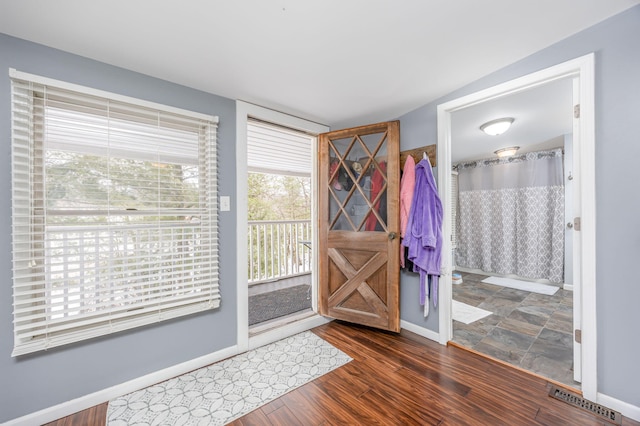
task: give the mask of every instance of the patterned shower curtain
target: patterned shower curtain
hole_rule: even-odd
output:
[[[458,171],[459,187],[456,260],[458,266],[503,274],[514,274],[525,278],[549,280],[556,283],[562,283],[564,270],[564,196],[562,150],[558,149],[525,154],[508,158],[484,160],[459,164],[453,167]]]

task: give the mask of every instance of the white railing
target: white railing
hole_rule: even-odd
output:
[[[248,279],[249,285],[310,273],[312,268],[312,257],[310,249],[311,237],[311,220],[291,220],[287,221],[248,221]]]
[[[104,311],[114,306],[129,306],[137,308],[155,298],[166,297],[164,292],[171,291],[173,296],[184,296],[201,292],[202,279],[210,270],[209,260],[203,254],[199,241],[203,238],[199,224],[174,223],[159,225],[140,224],[113,226],[106,225],[88,226],[50,225],[46,227],[44,246],[44,280],[46,284],[46,297],[49,302],[51,319],[59,319],[81,315],[93,315],[99,311]]]

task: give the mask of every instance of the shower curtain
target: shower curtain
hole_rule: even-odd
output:
[[[484,160],[454,165],[458,172],[459,195],[458,202],[456,262],[458,266],[503,274],[514,274],[524,278],[545,279],[562,284],[564,269],[564,196],[562,150],[558,149],[525,154],[508,158]]]

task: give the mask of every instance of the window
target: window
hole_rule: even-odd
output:
[[[12,70],[12,136],[14,356],[218,307],[220,298],[218,283],[216,140],[217,118],[136,100],[26,74]]]

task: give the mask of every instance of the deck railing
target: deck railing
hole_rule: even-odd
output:
[[[155,225],[124,225],[114,228],[107,225],[99,226],[47,226],[43,248],[44,261],[42,270],[46,283],[46,297],[49,301],[51,320],[84,315],[92,315],[111,306],[138,306],[162,295],[163,288],[171,288],[175,297],[201,292],[202,273],[208,273],[209,263],[203,259],[198,241],[201,237],[198,225],[177,223],[170,225],[166,224],[160,229]]]
[[[310,249],[311,233],[311,220],[290,220],[286,221],[248,221],[248,269],[249,285],[310,273],[312,266],[312,257]]]

